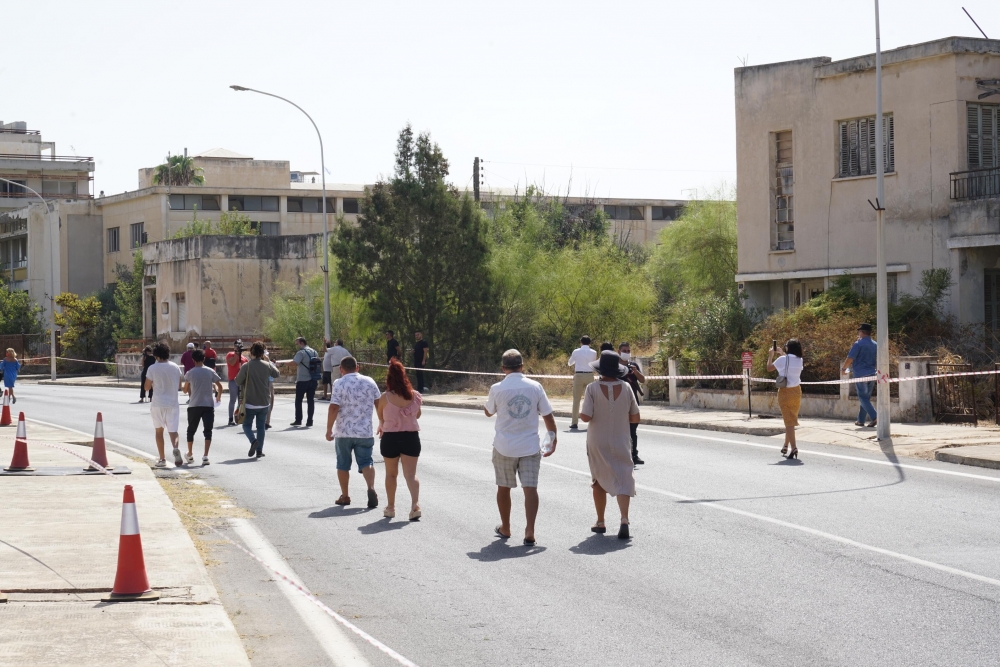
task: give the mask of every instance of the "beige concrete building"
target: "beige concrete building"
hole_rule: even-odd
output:
[[[834,276],[850,272],[859,291],[873,293],[876,260],[875,214],[868,200],[875,201],[875,76],[873,54],[834,62],[824,57],[735,69],[739,269],[737,277],[752,304],[773,309],[796,307],[826,289]],[[887,255],[891,298],[898,292],[917,293],[923,270],[950,267],[955,281],[948,309],[963,322],[984,322],[997,331],[997,277],[1000,273],[1000,155],[997,145],[1000,98],[1000,41],[954,37],[883,52],[883,89]]]

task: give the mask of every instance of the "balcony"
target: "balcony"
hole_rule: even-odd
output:
[[[77,156],[43,155],[0,154],[0,160],[47,161],[68,162],[83,163],[92,163],[94,158],[90,157]]]
[[[973,200],[1000,197],[1000,167],[989,168],[950,173],[951,183],[951,200]]]

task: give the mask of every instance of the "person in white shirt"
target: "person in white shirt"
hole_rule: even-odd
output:
[[[787,341],[783,348],[785,354],[775,357],[778,353],[776,340],[773,345],[773,349],[769,351],[767,371],[777,371],[779,380],[778,397],[778,402],[785,426],[785,434],[784,445],[781,451],[782,456],[787,455],[787,459],[798,458],[798,452],[794,430],[798,423],[798,417],[801,401],[801,375],[803,368],[803,350],[799,340],[792,338]],[[782,377],[786,380],[782,387]]]
[[[342,339],[337,339],[332,347],[328,346],[324,356],[323,364],[324,378],[324,399],[329,398],[329,391],[335,379],[331,376],[336,373],[339,379],[341,375],[340,368],[340,364],[343,359],[351,355],[349,351],[344,347]]]
[[[569,357],[568,365],[574,367],[575,371],[573,383],[573,397],[572,416],[570,429],[578,429],[580,405],[585,389],[594,379],[593,369],[589,365],[598,358],[597,352],[590,347],[591,340],[589,336],[583,335],[580,340],[581,345]]]
[[[145,387],[147,391],[155,390],[151,403],[151,415],[155,431],[155,436],[159,457],[154,467],[161,468],[166,467],[165,454],[164,429],[168,432],[172,443],[175,465],[179,467],[184,463],[178,446],[179,410],[178,392],[180,388],[183,375],[179,366],[169,360],[170,350],[166,344],[160,342],[152,349],[156,361],[146,372]]]
[[[522,356],[517,349],[509,349],[502,355],[502,370],[506,377],[491,387],[484,411],[487,417],[497,416],[495,431],[493,459],[497,487],[497,501],[502,523],[495,527],[495,534],[505,540],[511,536],[510,517],[512,505],[510,488],[516,488],[518,476],[524,489],[526,521],[524,544],[530,546],[535,544],[534,526],[539,504],[537,485],[542,456],[550,456],[556,449],[556,428],[551,406],[540,383],[524,377]],[[542,416],[552,442],[551,447],[543,454],[539,445],[538,416]]]
[[[367,508],[375,508],[378,504],[378,496],[374,489],[375,475],[372,453],[374,445],[373,426],[373,415],[382,393],[373,379],[358,373],[357,361],[348,355],[340,363],[341,378],[334,383],[329,406],[326,439],[335,442],[337,474],[342,494],[334,504],[341,506],[350,505],[349,480],[353,453],[357,466],[367,485]]]

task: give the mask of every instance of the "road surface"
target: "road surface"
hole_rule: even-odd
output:
[[[996,519],[1000,512],[1000,473],[946,464],[874,455],[851,449],[800,443],[800,462],[787,462],[778,455],[780,440],[641,426],[640,451],[647,464],[636,472],[639,490],[632,504],[632,541],[616,540],[617,506],[608,503],[608,536],[592,535],[593,513],[583,431],[574,434],[561,419],[558,450],[542,467],[536,547],[496,539],[495,484],[490,460],[493,421],[472,410],[426,408],[421,422],[423,449],[418,471],[424,517],[420,522],[382,519],[384,496],[381,460],[376,463],[380,508],[365,510],[363,478],[352,472],[352,507],[338,508],[334,448],[322,438],[327,404],[319,402],[315,429],[291,429],[292,399],[279,397],[262,461],[247,460],[247,441],[237,428],[217,428],[210,466],[193,470],[255,516],[229,535],[281,560],[332,609],[418,665],[804,665],[983,665],[1000,663],[1000,549]],[[391,659],[292,601],[262,567],[231,547],[218,547],[219,564],[210,569],[256,665],[330,664],[330,656],[353,650],[356,664],[392,665]],[[19,385],[17,408],[32,418],[92,433],[95,411],[103,410],[106,438],[155,453],[148,404],[137,405],[134,390]],[[516,538],[524,529],[520,492],[516,491],[513,530]],[[405,517],[409,496],[400,477],[397,516]]]

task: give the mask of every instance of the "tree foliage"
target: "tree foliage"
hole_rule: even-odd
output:
[[[55,301],[63,310],[55,314],[56,325],[62,328],[61,343],[65,351],[75,358],[92,360],[103,359],[105,351],[101,337],[102,305],[100,300],[94,295],[82,298],[76,294],[66,292],[56,296]]]
[[[168,155],[165,162],[156,167],[153,176],[153,184],[158,185],[171,185],[176,186],[201,185],[205,183],[202,169],[194,165],[193,159],[185,155]]]
[[[122,339],[133,339],[142,337],[143,313],[142,300],[143,292],[144,266],[141,250],[134,252],[132,266],[119,264],[116,268],[117,279],[112,297],[113,311],[112,336],[115,340]]]
[[[42,318],[43,312],[41,307],[32,301],[27,291],[10,291],[4,278],[0,275],[0,334],[30,334],[43,332],[45,328]]]
[[[175,239],[205,235],[246,236],[259,234],[259,229],[254,227],[250,216],[235,209],[221,212],[219,221],[216,225],[210,220],[205,220],[197,218],[197,209],[195,209],[193,219],[184,227],[179,230],[171,237]]]
[[[332,237],[331,248],[339,260],[337,273],[340,284],[365,301],[376,321],[392,325],[408,333],[420,330],[436,352],[432,360],[446,365],[459,350],[474,348],[481,337],[481,326],[491,302],[486,227],[483,213],[473,201],[445,182],[449,166],[438,145],[425,133],[415,137],[409,124],[398,135],[394,175],[367,188],[361,202],[357,226],[340,225]]]

